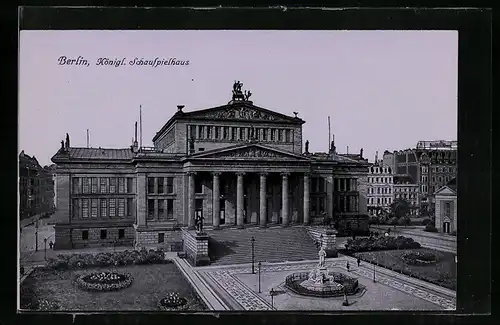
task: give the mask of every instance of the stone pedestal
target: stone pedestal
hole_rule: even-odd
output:
[[[337,231],[333,229],[326,229],[323,236],[323,239],[325,246],[326,257],[330,258],[339,256],[338,255],[336,243],[336,237]]]
[[[185,252],[188,259],[194,266],[204,266],[210,264],[210,259],[208,253],[208,242],[209,238],[208,234],[204,233],[200,233],[195,231],[183,229],[182,231],[183,235],[183,240],[184,244],[183,251]]]

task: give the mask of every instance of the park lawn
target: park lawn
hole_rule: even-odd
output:
[[[138,265],[111,267],[90,268],[82,270],[70,270],[60,271],[37,269],[22,283],[21,288],[22,292],[33,292],[36,299],[44,299],[55,302],[59,307],[59,311],[124,311],[129,310],[158,311],[157,302],[171,292],[176,292],[188,300],[188,310],[193,311],[208,310],[173,262],[164,264]],[[113,271],[132,274],[133,280],[131,286],[122,290],[109,292],[90,292],[82,290],[75,285],[74,279],[82,273],[89,273],[96,271]],[[26,298],[21,296],[21,301]]]
[[[369,262],[374,262],[380,266],[408,275],[454,290],[456,290],[457,273],[456,272],[455,254],[451,253],[443,252],[425,248],[419,248],[421,249],[401,250],[395,250],[368,252],[363,252],[354,254],[355,257],[360,257],[360,259]],[[436,263],[428,265],[409,265],[404,262],[401,255],[408,251],[426,251],[434,253],[438,259]]]

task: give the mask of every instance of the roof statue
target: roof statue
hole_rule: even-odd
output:
[[[242,89],[243,83],[242,83],[239,81],[235,81],[233,85],[232,96],[232,100],[235,101],[248,101],[251,95],[252,95],[251,91],[246,91],[246,89],[243,93]]]

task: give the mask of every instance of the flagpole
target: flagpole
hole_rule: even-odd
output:
[[[142,105],[140,105],[140,148],[142,148]]]

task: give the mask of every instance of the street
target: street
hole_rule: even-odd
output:
[[[20,235],[20,244],[19,248],[21,253],[21,257],[22,257],[35,251],[36,245],[35,224],[22,228],[22,232]],[[47,238],[47,249],[49,249],[49,243],[50,241],[54,242],[54,225],[47,225],[47,222],[51,219],[39,219],[38,238],[38,250],[43,252],[45,243],[44,244],[44,239]]]

